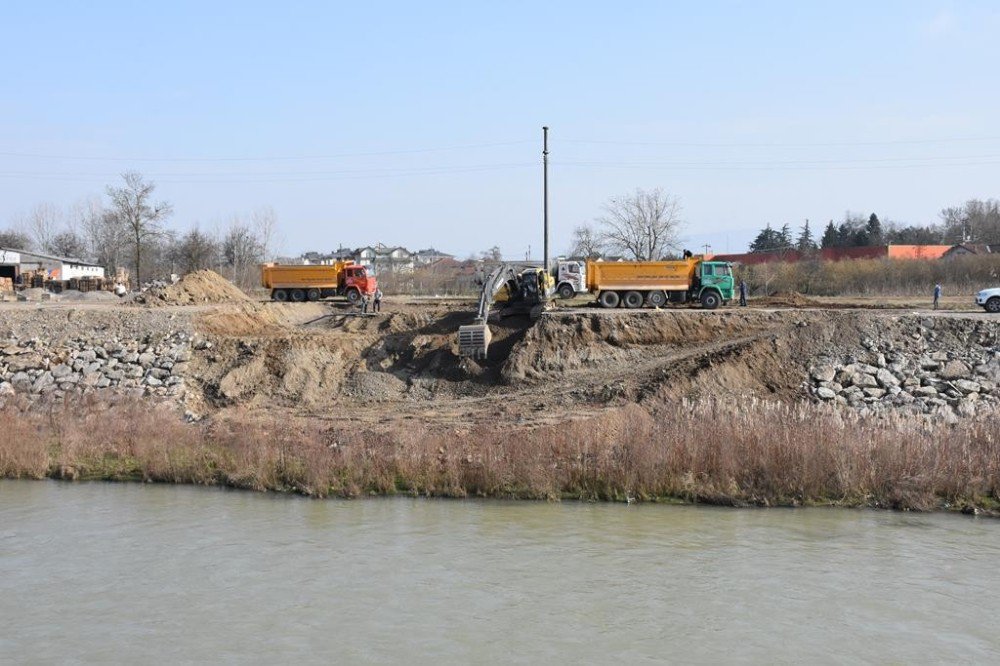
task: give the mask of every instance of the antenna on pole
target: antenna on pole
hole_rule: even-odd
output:
[[[547,273],[549,269],[549,225],[548,202],[548,133],[549,127],[543,125],[543,213],[543,230],[544,239],[543,262],[543,268]]]

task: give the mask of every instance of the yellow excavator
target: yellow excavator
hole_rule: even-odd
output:
[[[492,335],[487,323],[493,303],[498,304],[497,313],[500,318],[528,314],[533,321],[549,306],[554,290],[554,278],[541,267],[526,267],[506,263],[499,266],[479,281],[481,288],[477,315],[472,324],[461,326],[458,332],[459,355],[465,357],[486,358]]]

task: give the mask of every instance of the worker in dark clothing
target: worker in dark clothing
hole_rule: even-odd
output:
[[[369,306],[369,298],[370,298],[368,294],[363,294],[360,300],[361,310],[361,314],[367,314]]]
[[[939,283],[935,285],[933,295],[933,309],[939,309],[939,300],[942,292],[942,288]]]
[[[376,288],[376,291],[374,292],[373,309],[374,314],[380,312],[382,298],[383,294],[380,288]]]
[[[740,306],[745,307],[747,306],[747,298],[748,290],[747,285],[744,279],[741,279],[739,283],[739,292]]]

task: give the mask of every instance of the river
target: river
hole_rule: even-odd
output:
[[[739,510],[702,507],[410,499],[316,500],[204,488],[118,484],[1,481],[0,496],[0,660],[47,662],[239,661],[355,663],[593,663],[601,661],[731,663],[995,661],[1000,645],[995,623],[1000,611],[1000,521],[963,516],[826,509]]]

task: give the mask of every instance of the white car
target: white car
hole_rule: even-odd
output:
[[[976,298],[976,304],[984,308],[987,312],[994,313],[1000,313],[1000,288],[993,288],[989,289],[985,289],[977,293]]]

